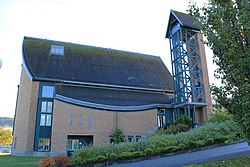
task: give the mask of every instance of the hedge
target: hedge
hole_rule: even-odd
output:
[[[141,141],[136,143],[126,143],[92,146],[86,147],[82,149],[75,152],[71,158],[71,164],[76,166],[81,165],[92,164],[104,162],[112,162],[120,160],[126,160],[138,158],[163,154],[190,149],[199,148],[201,147],[218,143],[230,143],[237,140],[242,139],[241,134],[239,134],[237,124],[229,119],[228,121],[222,122],[206,123],[203,125],[185,132],[180,133],[176,134],[161,134],[159,133],[155,135],[150,137],[146,140]]]

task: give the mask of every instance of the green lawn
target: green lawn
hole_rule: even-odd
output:
[[[200,164],[194,165],[189,165],[185,167],[250,167],[250,155],[247,156],[237,158],[227,159],[226,159],[218,161],[214,161]]]
[[[42,158],[40,157],[36,157],[20,156],[12,156],[9,154],[0,154],[0,166],[3,167],[37,167],[38,165],[38,161]]]

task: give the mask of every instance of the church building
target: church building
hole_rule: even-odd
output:
[[[40,156],[61,154],[70,155],[73,151],[89,145],[109,144],[112,140],[112,134],[116,128],[122,129],[124,134],[124,141],[137,142],[150,136],[159,128],[172,121],[179,115],[186,114],[192,118],[194,123],[203,121],[208,115],[209,109],[209,94],[207,70],[204,47],[200,40],[202,36],[190,16],[171,10],[169,25],[166,36],[172,44],[171,53],[173,69],[171,74],[160,57],[111,49],[51,40],[28,37],[24,37],[22,50],[23,58],[21,77],[18,93],[14,125],[12,155],[33,155]],[[195,37],[200,47],[192,50],[188,58],[179,59],[176,48],[185,43],[175,42],[184,38],[175,38],[176,31],[180,35],[178,28],[183,32],[183,28],[194,31],[184,37],[192,40],[197,32],[199,38]],[[188,81],[183,82],[183,77],[180,73],[184,74],[180,61],[191,61],[185,65],[193,66],[185,70]],[[201,69],[197,75],[193,76],[196,69]],[[196,54],[196,53],[201,57],[198,63]],[[187,50],[192,46],[186,46]],[[190,95],[188,90],[193,91]]]

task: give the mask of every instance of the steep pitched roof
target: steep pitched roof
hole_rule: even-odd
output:
[[[192,29],[199,31],[200,31],[200,27],[199,26],[196,22],[197,20],[193,17],[187,14],[172,10],[171,9],[169,19],[168,26],[166,34],[166,38],[170,37],[169,36],[169,33],[172,20],[173,17],[179,22],[182,27],[184,27]]]
[[[67,81],[102,84],[126,86],[147,88],[156,89],[173,90],[172,82],[172,78],[170,73],[162,61],[159,57],[141,54],[97,47],[76,44],[35,38],[25,37],[23,43],[23,56],[24,62],[33,79],[36,80],[63,81]],[[64,46],[64,55],[54,55],[50,54],[51,45],[55,45]]]

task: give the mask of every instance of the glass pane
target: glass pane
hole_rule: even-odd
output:
[[[47,102],[47,113],[52,113],[52,102]]]
[[[129,142],[133,142],[133,136],[128,136],[128,140]]]
[[[160,116],[158,116],[158,127],[161,127],[160,118]]]
[[[40,126],[45,126],[45,114],[41,114]]]
[[[46,117],[46,126],[51,126],[51,114],[47,114]]]
[[[45,144],[44,151],[49,151],[50,139],[46,138],[45,140]]]
[[[139,142],[141,140],[141,136],[136,136],[136,142]]]
[[[48,102],[44,101],[43,100],[41,108],[41,112],[46,112],[46,109],[47,103]]]
[[[39,145],[38,149],[39,151],[43,151],[43,148],[44,140],[45,139],[41,138],[39,140]]]
[[[76,150],[78,149],[78,140],[73,140],[73,149]]]
[[[72,143],[72,139],[68,139],[67,148],[69,150],[73,150]]]
[[[163,128],[166,124],[166,121],[165,116],[162,116],[163,122]]]
[[[54,91],[54,87],[52,86],[43,86],[42,91],[42,97],[48,97],[53,98]]]

